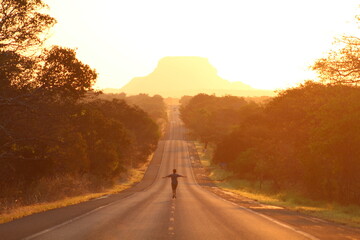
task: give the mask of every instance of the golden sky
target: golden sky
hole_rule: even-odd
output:
[[[57,19],[58,23],[52,31],[51,43],[78,49],[78,57],[84,62],[97,69],[99,76],[97,88],[120,88],[134,77],[145,76],[152,72],[160,58],[167,56],[199,56],[208,58],[210,62],[218,71],[219,76],[230,81],[241,81],[254,87],[264,89],[280,89],[289,87],[314,76],[308,69],[315,59],[322,57],[331,46],[335,36],[350,32],[355,33],[360,30],[355,28],[354,17],[358,12],[360,1],[351,0],[200,0],[61,0],[44,0],[50,7],[50,14]]]

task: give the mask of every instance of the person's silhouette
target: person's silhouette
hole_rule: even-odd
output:
[[[176,173],[176,169],[173,169],[173,173],[162,178],[169,178],[167,177],[171,178],[171,183],[173,195],[173,198],[176,198],[176,190],[178,183],[178,182],[177,178],[182,177],[187,177]]]

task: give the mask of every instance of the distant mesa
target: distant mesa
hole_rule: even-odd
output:
[[[147,76],[134,78],[127,84],[118,91],[120,92],[124,92],[129,95],[133,95],[141,93],[147,93],[151,95],[158,94],[162,95],[164,97],[180,97],[184,95],[195,95],[199,93],[215,94],[220,95],[230,94],[230,95],[253,96],[266,96],[273,95],[274,91],[264,90],[258,90],[241,82],[230,82],[221,78],[217,74],[217,70],[209,62],[207,58],[188,56],[184,56],[180,57],[166,57],[160,60],[155,70]],[[105,90],[105,92],[110,92],[110,88],[109,90]]]

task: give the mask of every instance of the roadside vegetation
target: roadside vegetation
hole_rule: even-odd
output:
[[[96,70],[77,59],[75,50],[59,46],[43,47],[47,32],[57,21],[44,12],[45,5],[39,0],[16,1],[3,0],[0,7],[0,91],[0,215],[5,215],[25,206],[47,203],[91,193],[101,193],[110,189],[121,181],[127,181],[130,172],[146,163],[156,147],[160,136],[159,121],[166,121],[163,99],[159,96],[136,96],[123,99],[100,99],[101,94],[93,89],[97,76]],[[139,108],[140,102],[145,102],[152,107]]]
[[[217,97],[213,95],[200,94],[193,97],[186,96],[181,101],[181,118],[193,137],[203,143],[206,152],[209,145],[214,146],[211,158],[212,166],[216,166],[212,172],[214,180],[221,175],[228,176],[217,184],[239,192],[265,193],[275,204],[279,201],[292,207],[306,205],[297,209],[325,216],[330,219],[342,219],[346,222],[359,225],[360,219],[360,117],[360,89],[358,85],[360,77],[360,39],[352,36],[345,36],[339,40],[335,50],[330,52],[326,57],[315,62],[313,68],[319,75],[320,82],[307,81],[296,87],[280,91],[275,97],[261,101],[252,101],[242,98],[230,96]]]
[[[131,106],[136,106],[140,108],[146,112],[150,117],[153,120],[159,125],[163,132],[168,120],[167,115],[166,99],[159,95],[149,96],[148,94],[144,94],[132,95],[128,96],[124,93],[108,93],[106,94],[97,95],[99,99],[111,101],[115,99],[125,100],[124,101]]]
[[[86,192],[85,189],[79,189],[79,192],[74,196],[68,196],[68,193],[64,192],[64,189],[58,189],[63,195],[56,200],[52,201],[48,201],[30,204],[26,205],[20,204],[16,207],[4,208],[0,214],[0,224],[7,222],[26,216],[36,213],[47,211],[49,210],[67,206],[76,204],[94,199],[103,197],[110,194],[115,194],[127,189],[131,187],[135,184],[141,181],[150,162],[152,155],[150,155],[149,160],[142,165],[137,168],[130,169],[124,173],[122,175],[115,184],[108,188],[104,187],[103,189],[96,191],[92,191]],[[54,183],[50,181],[49,183],[50,187],[54,187]],[[66,183],[62,178],[61,181],[64,185]],[[71,180],[71,184],[75,183]]]
[[[225,169],[212,161],[215,146],[211,144],[205,152],[204,149],[204,144],[196,140],[195,144],[201,163],[208,173],[208,177],[212,180],[214,184],[225,191],[240,195],[256,201],[263,204],[280,207],[307,214],[322,219],[344,224],[355,227],[360,227],[360,206],[352,204],[348,205],[345,205],[333,202],[315,200],[290,190],[277,191],[272,188],[272,184],[270,182],[262,183],[255,181],[251,181],[239,178],[230,170]]]

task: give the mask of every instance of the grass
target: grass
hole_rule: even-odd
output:
[[[360,206],[356,205],[342,205],[335,203],[316,201],[307,198],[295,192],[276,192],[273,190],[270,182],[263,183],[261,189],[259,183],[234,178],[232,172],[227,171],[212,163],[211,158],[212,160],[213,147],[210,146],[206,152],[203,151],[203,146],[198,142],[194,142],[199,155],[202,165],[210,170],[209,173],[209,177],[219,188],[257,201],[263,204],[283,207],[295,211],[303,213],[322,219],[344,224],[355,227],[360,227]]]
[[[25,206],[21,206],[11,209],[4,213],[0,214],[0,224],[4,223],[20,218],[37,213],[46,211],[67,206],[73,205],[103,196],[111,194],[115,194],[120,192],[131,187],[136,183],[142,180],[143,177],[152,156],[152,154],[146,163],[142,166],[138,168],[129,170],[127,176],[120,182],[112,187],[100,192],[84,194],[79,196],[71,197],[67,197],[51,202],[47,202],[29,205]]]

